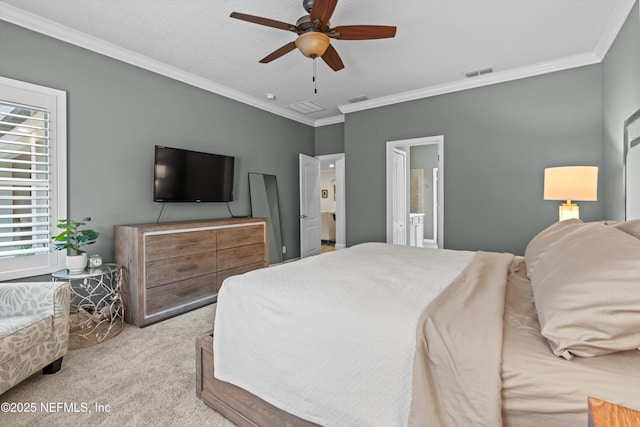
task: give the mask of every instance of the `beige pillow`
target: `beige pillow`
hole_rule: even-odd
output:
[[[551,245],[538,261],[531,278],[536,308],[541,326],[541,333],[549,342],[554,354],[570,359],[574,356],[587,357],[640,348],[640,240],[613,227],[598,223],[588,223],[576,228]]]
[[[538,234],[530,241],[525,250],[525,259],[527,271],[527,275],[531,278],[531,274],[539,261],[553,244],[560,240],[563,236],[580,227],[585,223],[578,219],[570,219],[554,223],[545,229]]]
[[[640,239],[640,219],[636,220],[632,220],[624,222],[619,222],[611,226],[623,231],[635,237],[636,238]]]

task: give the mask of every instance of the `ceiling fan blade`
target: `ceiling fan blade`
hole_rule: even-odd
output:
[[[279,21],[257,16],[245,14],[244,13],[232,12],[230,17],[241,20],[257,24],[279,29],[290,31],[298,33],[298,28],[294,25]]]
[[[268,63],[288,53],[296,48],[295,42],[291,42],[276,50],[259,61],[261,63]]]
[[[327,65],[335,71],[338,71],[344,68],[344,65],[339,55],[333,46],[329,45],[327,49],[321,58],[324,60]]]
[[[312,8],[310,14],[310,18],[313,22],[313,20],[317,19],[323,24],[327,24],[329,21],[336,7],[338,0],[314,0]]]
[[[363,40],[374,39],[393,38],[396,34],[396,26],[365,25],[351,25],[349,26],[339,26],[331,29],[327,34],[330,37],[341,40]]]

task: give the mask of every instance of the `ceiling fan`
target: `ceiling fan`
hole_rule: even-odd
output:
[[[366,25],[355,25],[330,27],[329,21],[339,0],[303,0],[303,7],[309,14],[301,17],[295,25],[266,18],[235,12],[231,13],[230,17],[261,25],[293,32],[299,35],[296,40],[281,47],[259,61],[261,63],[268,63],[298,48],[303,55],[314,59],[320,56],[327,65],[335,71],[341,70],[344,65],[338,53],[330,43],[330,38],[341,40],[363,40],[393,38],[396,33],[396,26]]]

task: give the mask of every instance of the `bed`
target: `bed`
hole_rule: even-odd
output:
[[[634,409],[640,408],[640,220],[623,223],[583,223],[576,219],[550,225],[530,242],[523,257],[509,254],[419,248],[370,243],[226,279],[219,294],[213,335],[199,351],[198,397],[239,425],[422,426],[492,426],[587,425],[588,395]]]

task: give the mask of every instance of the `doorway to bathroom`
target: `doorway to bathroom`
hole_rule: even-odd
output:
[[[423,247],[444,247],[444,154],[443,149],[444,136],[426,137],[392,141],[386,143],[387,174],[387,242],[396,244]]]

